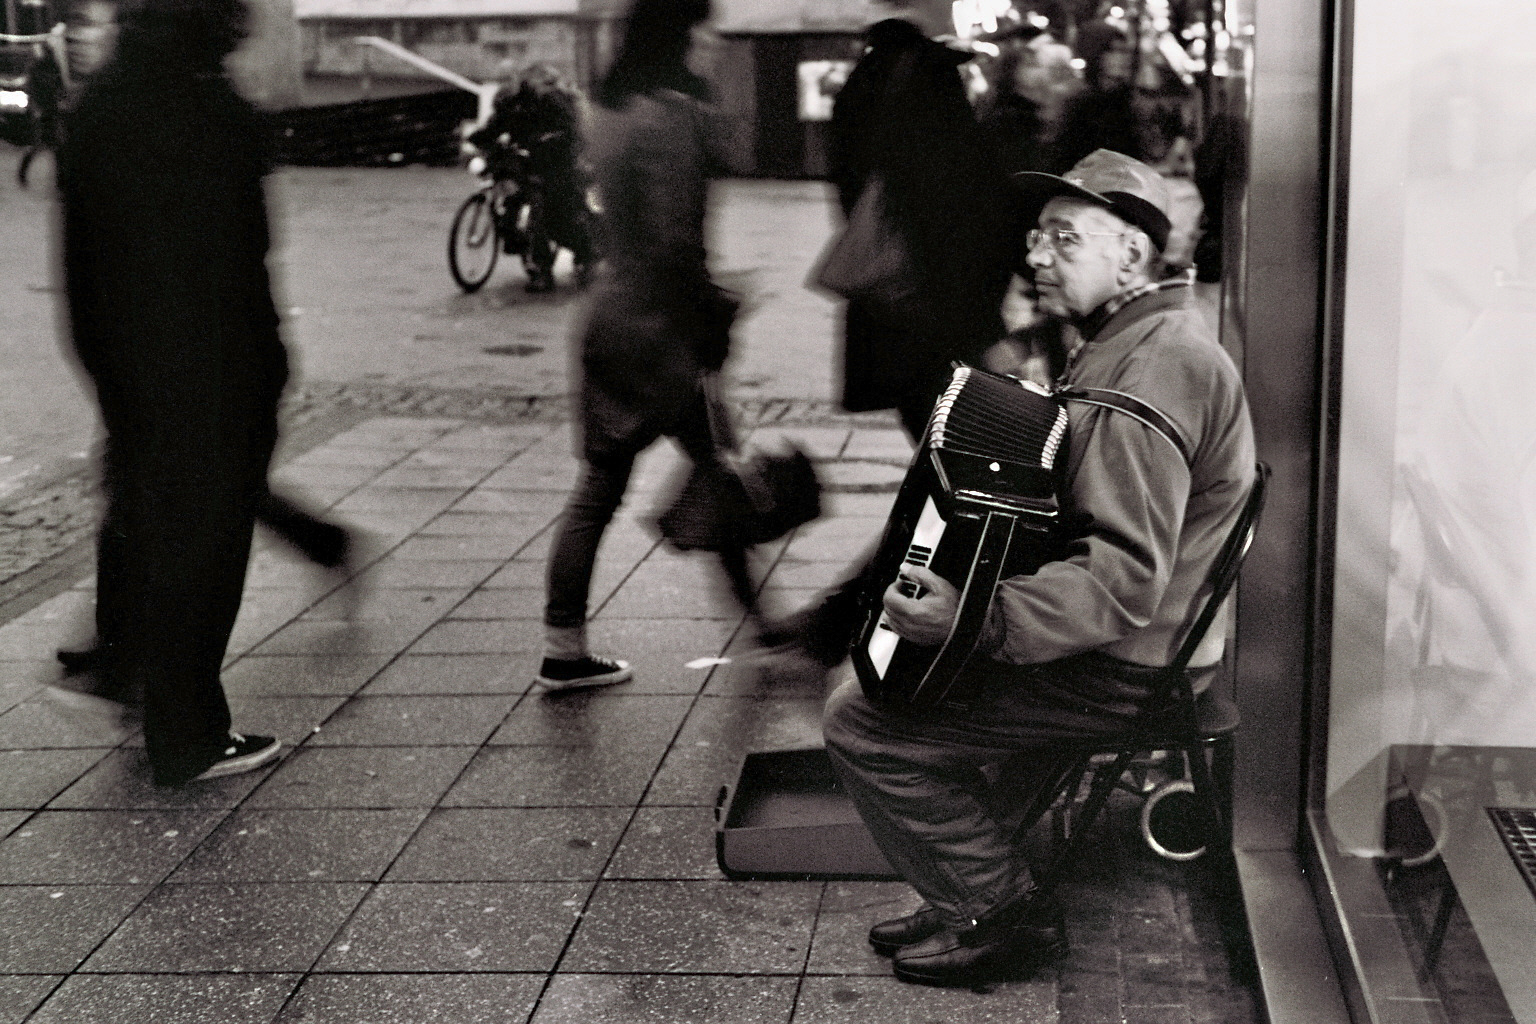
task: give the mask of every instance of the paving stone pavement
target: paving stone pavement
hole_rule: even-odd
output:
[[[564,422],[570,415],[570,401],[566,395],[527,394],[504,388],[457,389],[414,384],[383,384],[371,382],[309,382],[295,389],[284,404],[283,421],[288,430],[352,412],[392,416],[453,417],[487,423]],[[6,585],[91,539],[100,520],[101,502],[94,466],[54,478],[42,480],[0,501],[0,602]],[[774,424],[814,425],[818,424],[879,425],[888,422],[885,416],[842,414],[833,403],[817,399],[753,398],[735,403],[737,420],[747,426]],[[885,453],[853,454],[842,462],[889,461]],[[880,487],[888,486],[882,473],[873,471]]]
[[[728,882],[713,860],[713,799],[749,749],[816,743],[823,680],[768,681],[740,654],[751,645],[706,561],[661,547],[646,522],[678,463],[667,445],[648,452],[601,553],[593,594],[595,644],[635,663],[634,682],[598,692],[545,695],[530,685],[539,654],[543,565],[552,529],[576,467],[560,417],[378,412],[360,404],[347,427],[288,461],[276,475],[368,534],[366,565],[353,575],[322,573],[259,539],[224,678],[238,729],[279,734],[289,752],[265,771],[167,791],[150,787],[133,723],[58,695],[52,651],[88,635],[94,590],[84,572],[0,627],[0,1014],[0,1024],[324,1024],[744,1022],[1048,1022],[1062,1024],[1261,1021],[1252,993],[1231,977],[1200,871],[1154,858],[1136,835],[1134,800],[1116,802],[1096,854],[1065,890],[1073,953],[1035,978],[969,992],[903,986],[862,939],[870,922],[911,908],[914,894],[896,882]],[[749,418],[755,442],[788,434],[816,456],[829,485],[826,517],[757,553],[769,606],[787,611],[833,580],[882,524],[908,448],[890,421],[785,411]]]

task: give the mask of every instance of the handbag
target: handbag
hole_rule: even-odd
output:
[[[667,490],[673,495],[655,519],[661,536],[679,550],[723,551],[766,543],[820,516],[820,484],[810,458],[797,446],[787,443],[783,451],[752,450],[743,454],[730,439],[728,414],[719,395],[718,374],[706,373],[701,382],[709,417],[716,458],[696,462],[680,483]]]
[[[869,179],[851,210],[846,228],[827,248],[812,275],[813,285],[849,300],[861,303],[877,315],[894,322],[906,321],[915,313],[918,303],[918,280],[908,243],[891,219],[886,205],[884,180],[877,174]]]

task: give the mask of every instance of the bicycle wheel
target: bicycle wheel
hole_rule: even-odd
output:
[[[499,252],[498,240],[494,214],[487,191],[479,191],[468,197],[457,212],[452,224],[448,246],[449,269],[454,279],[464,292],[473,293],[487,281],[493,271]]]

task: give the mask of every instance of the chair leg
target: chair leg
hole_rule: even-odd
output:
[[[1073,827],[1068,841],[1060,852],[1056,854],[1040,881],[1039,888],[1042,895],[1052,892],[1066,871],[1075,863],[1085,836],[1105,805],[1112,790],[1137,752],[1128,750],[1120,753],[1108,768],[1101,766],[1095,772],[1088,797]]]
[[[1211,745],[1212,749],[1211,773],[1213,777],[1214,791],[1225,827],[1225,839],[1230,842],[1232,830],[1233,791],[1235,768],[1235,739],[1231,734],[1217,738]]]
[[[1205,744],[1195,744],[1183,751],[1205,822],[1203,830],[1208,838],[1208,849],[1223,849],[1230,845],[1231,836],[1227,797],[1231,783],[1232,761],[1232,745],[1230,737],[1220,737],[1213,745],[1213,765],[1207,763]]]
[[[1047,785],[1041,787],[1037,795],[1022,816],[1015,820],[1013,839],[1015,845],[1022,843],[1025,835],[1052,807],[1063,792],[1075,792],[1087,767],[1087,759],[1075,756],[1062,758]]]
[[[1211,764],[1207,765],[1205,744],[1196,745],[1186,751],[1192,779],[1206,823],[1207,847],[1205,860],[1230,966],[1238,977],[1253,980],[1257,978],[1257,965],[1254,958],[1235,853],[1232,844],[1231,798],[1235,753],[1233,738],[1229,734],[1210,742]]]

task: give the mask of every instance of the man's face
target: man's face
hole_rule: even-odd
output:
[[[1126,254],[1125,237],[1131,229],[1123,220],[1101,207],[1075,199],[1058,197],[1049,201],[1040,214],[1038,225],[1045,237],[1027,253],[1027,263],[1034,271],[1039,311],[1067,321],[1084,317],[1120,292],[1123,286],[1122,273]]]

